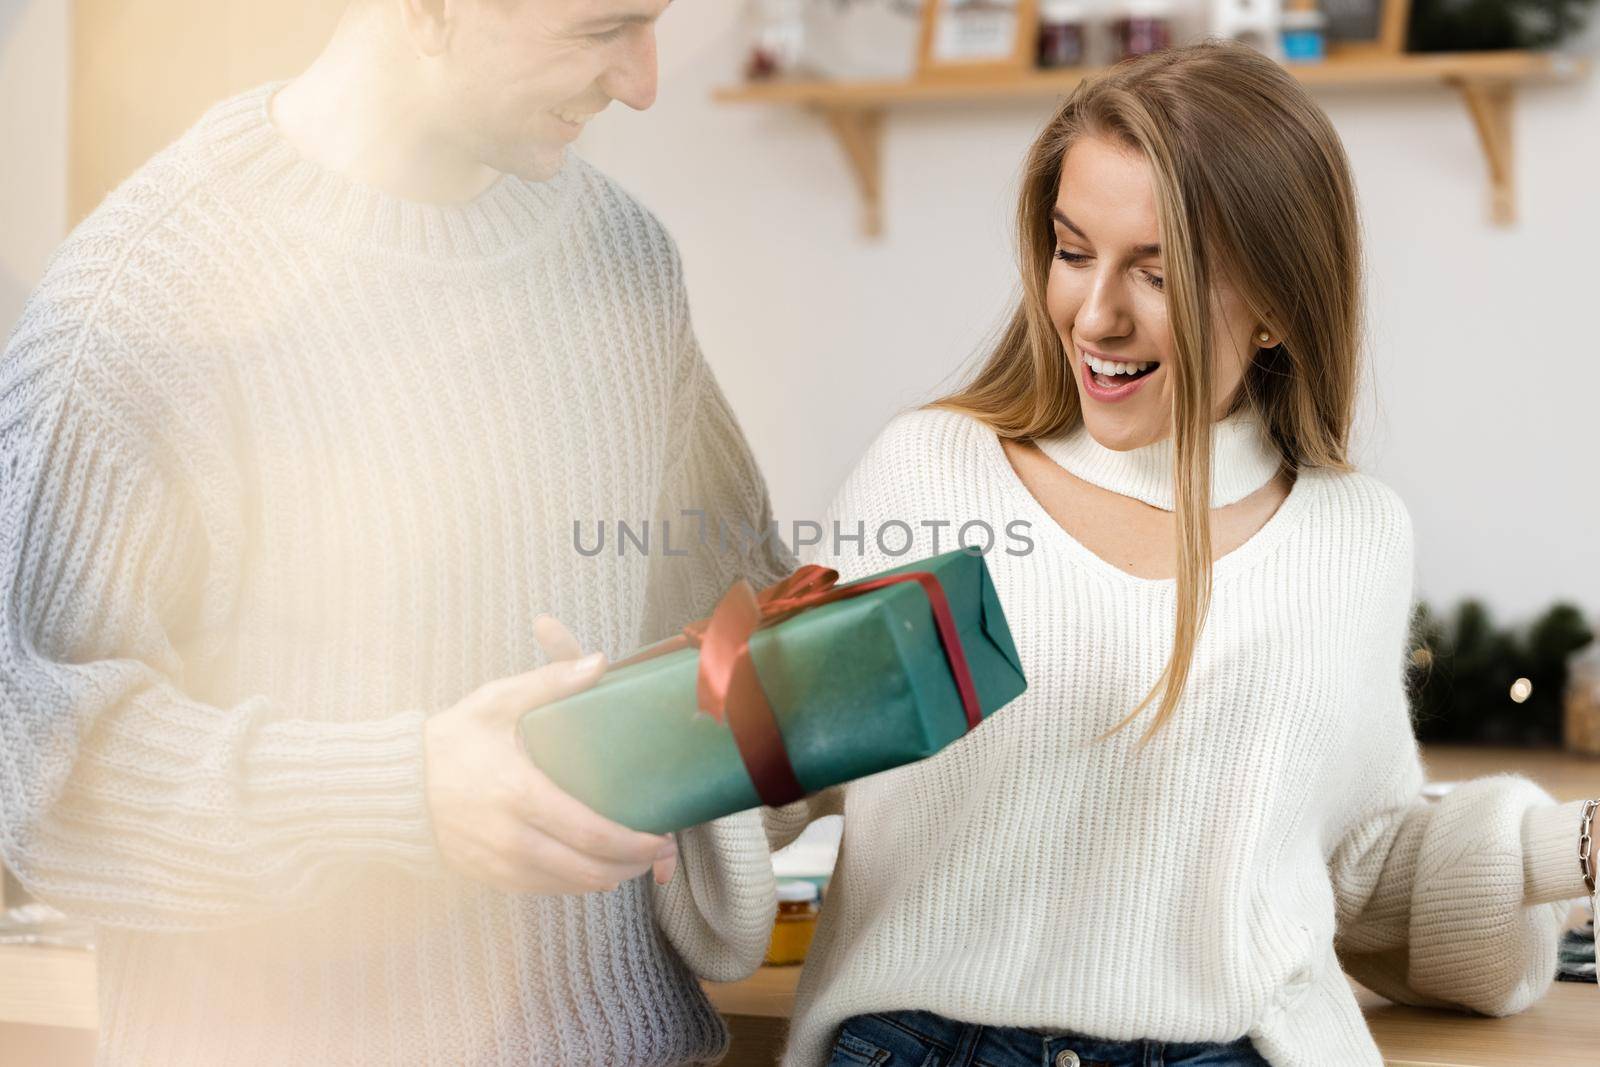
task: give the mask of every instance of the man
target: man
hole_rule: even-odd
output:
[[[759,530],[770,520],[765,489],[742,436],[694,342],[675,247],[649,214],[565,148],[610,101],[645,109],[655,96],[654,24],[667,0],[357,0],[324,54],[300,78],[223,101],[107,199],[58,252],[0,361],[0,853],[31,891],[98,924],[102,1059],[115,1063],[256,1064],[459,1063],[664,1064],[717,1058],[727,1035],[690,971],[729,980],[755,968],[770,929],[752,920],[774,893],[763,835],[753,812],[668,837],[630,832],[559,792],[516,748],[517,714],[593,683],[605,659],[706,614],[735,576],[768,583],[792,563],[781,544],[745,541],[742,554],[701,543],[686,555],[575,551],[575,523],[676,519],[686,509]]]

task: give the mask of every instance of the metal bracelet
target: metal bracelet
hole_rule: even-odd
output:
[[[1591,895],[1596,894],[1596,883],[1592,860],[1593,841],[1592,830],[1593,817],[1600,801],[1591,799],[1585,802],[1582,812],[1579,846],[1580,869],[1586,888]]]

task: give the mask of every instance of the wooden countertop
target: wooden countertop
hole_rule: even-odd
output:
[[[1600,1062],[1600,986],[1558,981],[1543,1000],[1522,1014],[1500,1020],[1396,1005],[1359,986],[1354,987],[1388,1067],[1593,1067]],[[15,1063],[8,1051],[7,1024],[92,1030],[96,1025],[96,976],[92,952],[60,948],[0,946],[0,1054],[7,1064]],[[704,985],[718,1010],[728,1017],[735,1037],[728,1065],[769,1064],[781,1044],[783,1028],[791,1010],[800,968],[765,968],[744,982]],[[1433,781],[1453,780],[1504,771],[1526,774],[1562,801],[1600,795],[1600,761],[1559,752],[1434,747],[1424,755]],[[1583,909],[1574,907],[1575,922]]]
[[[1395,1005],[1357,985],[1356,991],[1387,1067],[1594,1067],[1600,1060],[1600,987],[1558,981],[1541,1001],[1520,1015],[1497,1019]],[[91,1029],[95,1026],[95,971],[92,953],[72,949],[0,946],[0,1022]],[[725,984],[703,983],[715,1006],[729,1019],[735,1048],[728,1065],[770,1064],[781,1043],[800,968],[765,968],[746,981]],[[4,1026],[0,1024],[0,1050],[4,1050]]]
[[[1560,802],[1600,797],[1600,756],[1583,756],[1554,749],[1523,750],[1467,746],[1435,746],[1424,746],[1423,757],[1430,781],[1438,782],[1467,779],[1499,773],[1518,773],[1536,782]]]
[[[1355,987],[1369,1026],[1388,1067],[1591,1067],[1600,1062],[1600,995],[1595,984],[1557,982],[1543,999],[1523,1013],[1505,1018],[1488,1018],[1392,1004],[1359,985]]]
[[[20,946],[0,945],[0,1023],[92,1029],[97,1025],[96,972],[93,954],[87,950],[41,946]]]

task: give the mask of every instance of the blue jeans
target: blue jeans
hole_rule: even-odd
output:
[[[962,1023],[923,1011],[900,1011],[856,1016],[843,1022],[828,1067],[1089,1067],[1269,1067],[1268,1062],[1257,1053],[1247,1037],[1227,1044],[1167,1043],[1153,1040],[1107,1041],[1081,1035]]]

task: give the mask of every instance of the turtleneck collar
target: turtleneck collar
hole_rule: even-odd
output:
[[[1175,445],[1172,437],[1128,451],[1117,451],[1099,444],[1082,423],[1067,434],[1035,441],[1042,451],[1062,468],[1090,483],[1169,511],[1175,510],[1173,473]],[[1280,470],[1281,458],[1255,413],[1247,408],[1213,425],[1211,507],[1218,508],[1237,502],[1264,486]]]

